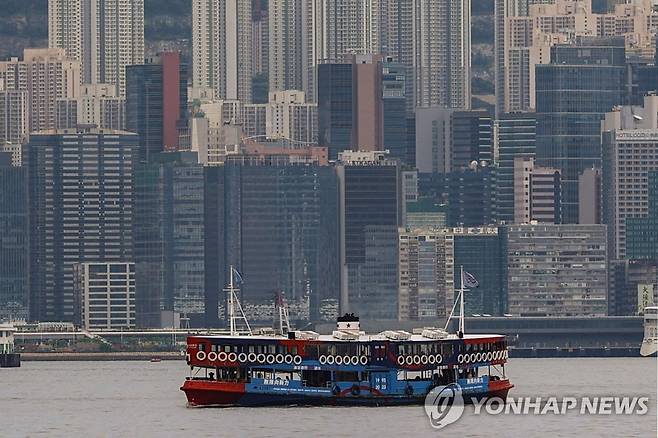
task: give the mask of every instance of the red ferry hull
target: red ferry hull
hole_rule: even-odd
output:
[[[370,397],[337,396],[325,397],[320,397],[286,394],[258,393],[250,393],[246,392],[244,383],[219,382],[203,380],[187,380],[180,389],[185,392],[189,406],[196,407],[276,406],[295,405],[321,405],[334,406],[338,405],[351,406],[383,406],[423,404],[426,396],[392,396],[386,395]],[[508,380],[491,382],[489,392],[470,394],[464,396],[465,403],[471,403],[475,400],[480,400],[490,398],[499,398],[506,401],[509,390],[514,387]]]

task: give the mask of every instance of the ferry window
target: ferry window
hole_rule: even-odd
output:
[[[199,351],[205,351],[205,349],[206,345],[203,343],[199,343],[198,346]]]
[[[298,354],[298,349],[296,345],[293,345],[291,349],[291,354],[296,355]]]
[[[253,345],[249,345],[248,348],[248,353],[255,353],[255,347]]]

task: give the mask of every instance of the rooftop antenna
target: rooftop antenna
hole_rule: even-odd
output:
[[[228,293],[228,312],[230,332],[230,336],[239,336],[240,332],[238,332],[236,328],[237,326],[236,322],[242,320],[247,328],[248,335],[252,336],[252,331],[239,300],[236,292],[239,291],[234,282],[234,278],[237,277],[238,284],[242,283],[242,278],[239,272],[231,265],[230,268],[230,279],[228,288],[223,291]],[[240,314],[236,314],[236,306],[239,313]]]

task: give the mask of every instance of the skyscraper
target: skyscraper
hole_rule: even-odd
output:
[[[383,150],[384,128],[383,124],[384,110],[382,75],[382,60],[380,55],[353,55],[345,57],[345,62],[321,64],[318,68],[318,123],[319,129],[318,140],[321,145],[329,147],[330,159],[336,159],[339,153],[345,150],[356,149],[367,151]]]
[[[205,168],[206,180],[205,203],[205,245],[207,317],[210,322],[217,319],[217,301],[224,308],[224,296],[217,294],[228,284],[228,273],[231,265],[240,271],[244,281],[240,286],[242,304],[249,318],[260,321],[272,321],[275,294],[283,292],[290,308],[291,318],[315,321],[319,319],[322,300],[337,300],[339,287],[338,230],[338,194],[335,170],[331,167],[319,165],[316,159],[282,155],[263,156],[255,155],[231,155],[224,166]]]
[[[138,143],[137,134],[91,128],[44,132],[32,135],[24,153],[24,162],[28,169],[30,210],[30,263],[31,319],[42,320],[79,322],[73,294],[73,264],[83,262],[126,262],[132,259],[132,234],[133,202],[132,169]]]
[[[416,105],[421,107],[434,106],[469,109],[471,100],[470,77],[471,55],[471,29],[470,24],[471,0],[414,0],[413,43]]]
[[[58,99],[73,99],[78,97],[80,93],[80,63],[68,58],[63,49],[25,49],[22,62],[17,57],[0,63],[0,82],[4,82],[5,90],[20,91],[27,92],[29,132],[56,129],[56,111]]]
[[[602,179],[603,220],[608,226],[608,241],[611,259],[626,259],[626,221],[630,218],[643,218],[651,213],[649,206],[649,172],[658,170],[658,96],[645,96],[644,107],[632,106],[621,106],[606,115],[601,127],[601,134],[603,158]]]
[[[29,313],[29,211],[27,181],[27,167],[13,166],[11,153],[5,152],[0,152],[0,320],[29,319]]]
[[[402,197],[402,172],[397,161],[388,159],[383,152],[357,152],[348,151],[341,153],[337,166],[340,200],[341,294],[340,306],[341,312],[357,312],[365,318],[396,319],[398,311],[397,296],[397,255],[397,229],[401,225],[404,212],[404,203]]]
[[[536,65],[537,91],[537,163],[541,166],[560,169],[562,179],[562,203],[563,223],[578,223],[578,178],[585,169],[601,165],[600,123],[605,113],[624,101],[626,71],[624,41],[619,39],[592,39],[582,38],[578,44],[553,46],[551,50],[551,64]]]
[[[192,0],[192,40],[193,86],[213,88],[217,99],[239,100],[245,103],[251,103],[252,97],[251,84],[253,72],[252,65],[252,29],[252,2],[243,0],[228,0],[224,1],[208,0]]]
[[[199,165],[196,154],[192,152],[168,152],[153,155],[149,163],[141,163],[135,166],[134,187],[135,192],[133,231],[136,292],[135,300],[138,327],[164,327],[174,325],[181,313],[188,317],[192,326],[205,326],[204,247],[204,180],[203,167]]]
[[[68,57],[81,63],[83,83],[100,83],[115,84],[119,95],[123,96],[125,92],[125,66],[135,64],[142,64],[144,57],[144,0],[48,0],[48,30],[49,48],[64,48]]]
[[[187,66],[180,61],[180,54],[175,52],[167,52],[146,60],[146,64],[129,66],[126,70],[127,81],[126,94],[126,126],[129,131],[138,133],[140,137],[140,149],[138,157],[139,161],[149,161],[154,153],[165,151],[174,151],[178,149],[179,143],[179,130],[186,121],[187,115]]]
[[[472,161],[491,163],[493,158],[493,120],[485,111],[462,111],[437,107],[418,108],[416,115],[416,158],[419,171],[425,173],[437,172],[442,173],[454,172],[468,168]]]
[[[496,116],[506,112],[527,111],[535,109],[535,64],[549,64],[551,47],[556,44],[572,43],[579,37],[624,37],[627,52],[640,59],[651,62],[655,45],[653,41],[657,16],[651,0],[640,0],[607,2],[610,12],[593,13],[592,0],[495,0],[495,76]],[[639,68],[640,79],[643,74],[655,75],[650,69]],[[638,89],[645,84],[639,83]]]
[[[269,10],[268,14],[269,24],[269,92],[287,90],[302,90],[303,67],[302,39],[307,35],[302,34],[304,16],[303,15],[303,4],[309,0],[268,0]]]
[[[536,116],[531,113],[517,113],[515,114],[505,114],[494,121],[494,145],[496,167],[497,203],[496,207],[498,220],[509,224],[514,222],[514,161],[516,157],[521,156],[534,157],[536,150]]]

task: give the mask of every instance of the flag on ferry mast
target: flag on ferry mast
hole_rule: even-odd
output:
[[[479,287],[479,283],[475,276],[464,270],[463,275],[464,286],[468,288],[475,288]]]

